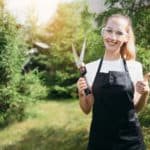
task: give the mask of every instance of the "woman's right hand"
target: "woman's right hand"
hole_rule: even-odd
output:
[[[82,109],[85,114],[89,114],[89,112],[90,112],[93,105],[94,99],[93,100],[93,95],[91,94],[86,95],[85,93],[85,89],[89,88],[88,87],[86,80],[84,77],[80,77],[77,82],[78,94],[79,92],[80,105]]]
[[[77,82],[77,85],[78,91],[80,95],[84,95],[85,93],[84,92],[86,88],[87,90],[88,86],[84,77],[80,77]]]

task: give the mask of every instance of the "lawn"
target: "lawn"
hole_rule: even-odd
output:
[[[87,115],[83,114],[80,108],[77,100],[62,100],[58,101],[40,102],[33,105],[30,105],[27,110],[26,110],[30,117],[22,122],[16,123],[7,127],[0,131],[0,150],[85,150],[86,148],[90,123],[91,114]],[[149,143],[150,137],[149,138],[150,133],[149,129],[144,128],[145,135],[147,135],[145,140]]]
[[[75,101],[69,100],[66,100],[57,102],[55,101],[43,102],[32,105],[28,108],[27,112],[31,117],[23,122],[17,123],[6,128],[0,131],[0,150],[78,150],[85,150],[86,148],[88,137],[88,133],[90,121],[90,116],[84,115],[81,111],[78,104],[78,101],[74,100]]]

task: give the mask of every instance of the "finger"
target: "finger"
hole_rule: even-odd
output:
[[[145,86],[143,90],[144,90],[144,93],[149,93],[150,91],[150,90],[149,86]]]
[[[84,93],[84,92],[87,87],[82,87],[78,89],[79,93]]]
[[[79,84],[80,88],[88,87],[87,86],[87,84],[85,83],[81,83],[83,84]]]
[[[148,93],[149,93],[150,89],[148,85],[148,84],[144,85],[140,85],[136,86],[136,91],[141,94]]]
[[[143,94],[145,92],[144,89],[138,89],[136,90],[139,94]]]
[[[135,90],[139,93],[142,93],[144,90],[142,88],[138,88]]]
[[[81,81],[83,82],[79,82],[77,85],[78,89],[81,90],[88,88],[87,87],[87,85],[85,81]]]
[[[137,89],[140,90],[144,91],[149,88],[147,84],[143,85],[141,85],[137,86]]]
[[[85,78],[79,78],[78,82],[80,83],[85,82],[86,82]]]
[[[81,76],[78,80],[78,82],[80,82],[84,80],[83,76],[82,78]]]
[[[140,93],[143,89],[144,85],[143,85],[139,82],[137,82],[136,87],[136,91]]]
[[[77,85],[79,87],[87,86],[87,83],[84,81],[80,81],[82,82],[78,82]]]
[[[79,78],[77,82],[77,85],[83,82],[84,80],[84,78]]]
[[[146,86],[148,86],[148,82],[146,81],[138,81],[137,84],[137,86],[141,87]]]

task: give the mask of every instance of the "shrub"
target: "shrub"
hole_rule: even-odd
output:
[[[141,124],[143,125],[141,126],[150,127],[150,104],[148,105],[140,112],[138,116]]]

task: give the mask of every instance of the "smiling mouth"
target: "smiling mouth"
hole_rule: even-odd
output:
[[[117,45],[117,42],[115,41],[107,41],[107,44],[111,46],[113,46]]]

